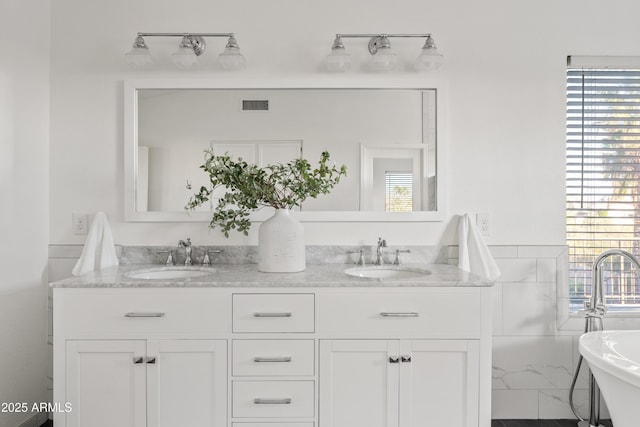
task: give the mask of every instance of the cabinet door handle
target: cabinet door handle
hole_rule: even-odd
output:
[[[147,357],[145,363],[150,364],[156,364],[156,357]]]
[[[142,364],[144,360],[144,358],[142,357],[133,357],[133,363],[136,364]]]
[[[380,315],[384,317],[419,317],[419,313],[417,312],[380,312]]]
[[[254,404],[291,404],[293,399],[289,398],[266,399],[263,398],[255,398],[253,401]]]
[[[292,317],[292,313],[290,312],[256,312],[252,315],[255,317],[261,317],[259,318],[266,317]]]
[[[160,318],[165,316],[165,313],[161,312],[129,312],[124,315],[124,317],[131,318]]]
[[[290,362],[292,361],[292,357],[288,356],[283,356],[285,357],[254,357],[253,361],[257,363],[264,362]]]
[[[400,363],[400,358],[396,356],[393,356],[389,357],[389,362],[394,364],[396,363]]]
[[[402,363],[407,363],[411,362],[411,356],[409,355],[402,355],[400,359]]]

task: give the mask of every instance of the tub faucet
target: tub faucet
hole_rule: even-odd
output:
[[[189,266],[192,265],[192,246],[190,238],[187,238],[186,241],[182,240],[181,239],[178,243],[178,247],[184,247],[185,249],[185,266]]]
[[[630,261],[636,268],[636,272],[640,272],[640,262],[633,254],[621,249],[611,249],[603,252],[597,257],[592,266],[592,293],[590,301],[588,304],[586,314],[587,318],[596,319],[600,319],[597,325],[594,319],[589,326],[589,331],[602,330],[602,318],[607,310],[605,299],[605,295],[602,276],[602,265],[605,260],[612,256],[619,256]]]
[[[602,264],[611,256],[619,256],[630,261],[636,267],[636,274],[640,273],[640,262],[633,254],[621,249],[611,249],[603,252],[596,257],[592,267],[592,294],[589,302],[585,303],[586,311],[585,315],[586,321],[585,332],[598,331],[603,330],[603,318],[607,310],[603,280]],[[592,373],[589,373],[589,415],[588,426],[600,426],[600,389]],[[577,415],[573,401],[573,393],[581,362],[583,356],[581,354],[569,393],[570,402],[570,406],[573,412]],[[582,420],[579,424],[583,424]]]
[[[383,255],[383,248],[387,247],[387,245],[386,240],[383,239],[379,237],[377,244],[376,253],[376,259],[374,263],[376,265],[380,266],[384,264]]]

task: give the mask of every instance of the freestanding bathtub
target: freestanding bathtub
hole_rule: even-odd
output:
[[[629,330],[627,331],[598,331],[585,333],[580,337],[579,350],[586,360],[602,392],[615,427],[638,427],[640,423],[640,330]]]

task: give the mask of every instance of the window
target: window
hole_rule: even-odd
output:
[[[640,256],[640,69],[583,68],[571,69],[567,70],[567,109],[566,148],[567,170],[567,240],[569,247],[569,274],[571,311],[578,311],[591,296],[591,266],[596,256],[606,249],[619,248]],[[603,279],[609,310],[629,311],[640,307],[640,283],[633,268],[619,257],[610,257]]]
[[[412,189],[413,183],[413,172],[397,172],[385,171],[385,212],[409,212],[413,211],[413,193]]]

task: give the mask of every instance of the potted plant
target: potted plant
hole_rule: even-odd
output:
[[[329,152],[323,151],[318,164],[315,168],[305,159],[301,158],[285,163],[272,164],[262,167],[248,163],[240,158],[234,161],[228,154],[217,155],[210,149],[205,151],[205,161],[201,168],[209,175],[210,187],[201,187],[197,193],[192,196],[185,208],[190,211],[209,201],[217,188],[223,187],[227,192],[216,203],[209,226],[212,230],[218,226],[225,237],[229,237],[229,231],[234,230],[247,234],[251,226],[250,212],[265,207],[275,208],[275,214],[262,224],[259,231],[259,270],[266,272],[293,272],[305,270],[304,238],[302,225],[290,215],[290,210],[310,197],[315,198],[321,194],[328,194],[346,173],[346,166],[328,165],[330,157]]]

